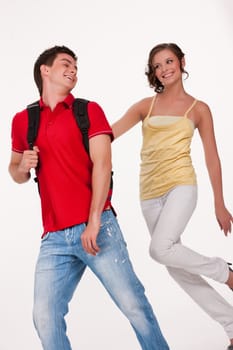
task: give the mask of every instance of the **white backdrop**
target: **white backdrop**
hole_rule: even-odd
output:
[[[37,350],[41,349],[31,318],[34,268],[40,242],[41,226],[39,199],[34,181],[19,186],[11,180],[7,170],[10,156],[10,128],[13,115],[38,97],[32,74],[32,67],[37,56],[45,49],[56,44],[65,44],[78,53],[79,82],[73,94],[99,102],[105,111],[110,123],[118,119],[127,108],[137,100],[153,93],[148,86],[144,72],[149,50],[159,42],[176,42],[186,54],[187,69],[191,77],[184,84],[190,93],[208,103],[213,113],[219,152],[222,160],[225,200],[229,209],[233,211],[232,160],[232,109],[233,47],[232,43],[233,25],[233,0],[169,0],[165,1],[149,0],[120,0],[116,1],[100,0],[49,0],[0,0],[1,72],[0,185],[1,231],[0,258],[1,297],[0,302],[0,350],[24,349]],[[172,350],[199,349],[219,350],[227,347],[228,341],[223,329],[199,309],[170,278],[164,268],[153,261],[148,254],[149,235],[140,211],[138,193],[139,154],[141,143],[141,132],[139,126],[113,143],[114,190],[113,203],[117,210],[119,219],[135,269],[142,281]],[[67,318],[69,335],[74,349],[110,349],[137,350],[139,346],[128,322],[115,306],[94,276],[87,271],[70,305],[70,313]],[[202,148],[197,132],[192,143],[192,153],[199,184],[199,203],[184,236],[184,242],[205,255],[218,255],[232,262],[233,237],[225,238],[215,220],[211,190],[203,158]],[[210,281],[229,301],[233,302],[232,293],[227,287]]]

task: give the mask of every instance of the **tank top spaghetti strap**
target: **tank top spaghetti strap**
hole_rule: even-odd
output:
[[[187,110],[184,115],[185,118],[187,118],[188,114],[193,108],[196,104],[197,103],[197,99],[194,99],[193,103],[191,105]]]
[[[150,117],[152,109],[154,105],[155,100],[157,95],[154,95],[152,99],[152,101],[148,112],[145,118],[146,120],[149,116]]]

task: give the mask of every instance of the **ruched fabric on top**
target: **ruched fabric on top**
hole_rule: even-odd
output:
[[[158,197],[166,193],[175,186],[180,185],[192,185],[196,184],[196,176],[190,155],[190,146],[194,131],[194,127],[193,123],[187,116],[191,109],[192,109],[198,100],[195,100],[183,116],[173,117],[175,116],[150,116],[155,99],[154,97],[148,114],[142,124],[143,142],[141,152],[140,187],[140,199],[144,200]]]

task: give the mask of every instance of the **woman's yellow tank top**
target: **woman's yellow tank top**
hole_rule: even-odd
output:
[[[194,131],[194,124],[187,116],[191,109],[192,109],[198,100],[195,100],[183,116],[174,117],[174,116],[150,116],[155,100],[154,96],[148,114],[142,124],[142,128],[143,140],[141,152],[140,181],[140,196],[141,200],[149,199],[161,196],[177,185],[191,185],[196,184],[196,175],[192,163],[190,152],[190,147],[192,138]]]

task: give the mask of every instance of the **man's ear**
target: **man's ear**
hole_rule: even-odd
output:
[[[46,76],[47,75],[49,70],[47,65],[44,64],[43,63],[40,67],[41,76]]]

